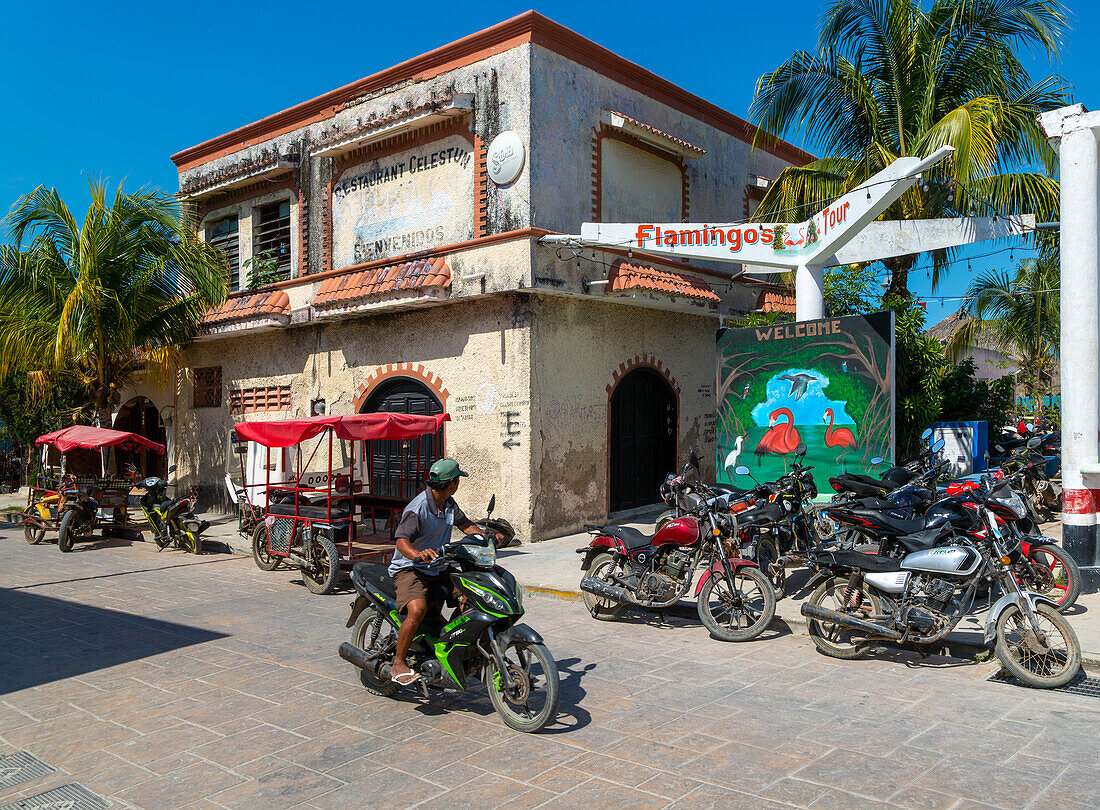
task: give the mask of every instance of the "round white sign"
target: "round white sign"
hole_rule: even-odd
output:
[[[483,383],[478,389],[476,393],[476,406],[478,411],[483,414],[488,414],[493,412],[496,407],[498,396],[497,388],[490,383]]]
[[[523,143],[519,135],[513,131],[504,131],[497,135],[490,144],[487,154],[488,173],[493,182],[498,185],[504,185],[512,182],[518,177],[522,170],[525,158],[525,151]]]

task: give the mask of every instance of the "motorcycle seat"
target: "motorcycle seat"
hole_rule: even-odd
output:
[[[874,530],[893,535],[909,535],[924,531],[925,525],[923,518],[907,519],[895,518],[883,511],[875,509],[851,509],[849,513],[864,517],[871,521]]]
[[[617,537],[628,550],[640,548],[650,545],[652,538],[644,534],[640,530],[622,526],[614,526],[610,527],[604,527],[604,531],[607,535]]]
[[[720,495],[741,495],[746,494],[751,490],[740,488],[730,484],[716,483],[711,488],[712,490]]]
[[[828,552],[820,552],[814,555],[816,561],[844,568],[854,568],[871,572],[892,572],[901,570],[899,559],[868,554],[857,551],[832,551]]]
[[[323,521],[328,519],[330,513],[323,503],[319,505],[310,505],[299,503],[297,514],[298,518],[304,518]],[[267,514],[272,515],[292,517],[296,515],[294,502],[289,503],[271,503],[267,509]],[[338,521],[347,520],[349,514],[347,510],[339,507],[333,506],[331,510],[331,521]]]
[[[387,565],[361,561],[353,565],[352,574],[353,583],[356,579],[363,583],[369,584],[386,597],[396,600],[396,593],[392,577],[389,573]]]
[[[938,526],[933,528],[927,529],[916,533],[898,536],[895,540],[910,553],[934,548],[944,531],[945,526]]]

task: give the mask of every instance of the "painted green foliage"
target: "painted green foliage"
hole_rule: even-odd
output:
[[[719,331],[716,374],[719,481],[746,484],[732,472],[739,463],[748,466],[758,480],[771,480],[786,471],[794,452],[777,452],[769,425],[769,414],[780,414],[776,420],[780,432],[788,421],[795,423],[787,437],[795,436],[808,446],[807,464],[813,464],[819,490],[828,491],[827,478],[842,472],[877,472],[870,459],[881,457],[888,463],[893,459],[892,436],[893,417],[892,312],[797,324],[784,324]],[[825,408],[831,410],[834,424],[831,430]],[[739,454],[736,438],[742,438]]]

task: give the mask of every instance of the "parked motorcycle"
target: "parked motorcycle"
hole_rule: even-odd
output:
[[[808,621],[808,634],[823,654],[842,659],[856,658],[880,641],[926,645],[942,641],[971,609],[980,584],[991,579],[999,584],[1004,594],[989,610],[984,638],[1007,670],[1024,685],[1052,689],[1070,682],[1080,668],[1081,648],[1075,633],[1050,598],[1024,590],[1011,568],[1021,552],[1003,537],[993,506],[1023,516],[1024,503],[1005,480],[973,493],[987,532],[973,543],[960,539],[956,544],[917,551],[898,559],[851,551],[815,552],[811,556],[820,583],[800,610]]]
[[[717,638],[728,641],[751,641],[767,629],[774,615],[776,598],[774,588],[755,562],[741,557],[736,517],[714,491],[699,482],[686,480],[692,469],[698,476],[699,460],[693,451],[679,476],[665,482],[683,517],[673,519],[651,536],[626,526],[587,526],[594,536],[589,545],[576,550],[583,555],[580,587],[586,608],[594,618],[606,621],[618,619],[630,605],[656,610],[674,605],[689,592],[697,569],[705,561],[706,567],[695,588],[698,613],[703,624]]]
[[[426,700],[430,689],[456,688],[465,691],[469,675],[478,678],[486,687],[493,706],[507,726],[522,732],[536,732],[555,721],[560,695],[558,667],[540,635],[528,625],[517,623],[524,614],[522,592],[513,575],[496,563],[497,546],[480,533],[446,545],[440,557],[457,569],[450,574],[451,583],[465,596],[464,606],[445,622],[437,606],[430,606],[405,659],[421,676],[418,683]],[[340,644],[339,655],[360,669],[360,680],[370,693],[388,698],[400,688],[389,679],[401,622],[392,580],[385,566],[360,561],[352,568],[351,579],[358,595],[346,626],[352,629],[351,641]]]
[[[185,496],[168,499],[165,493],[169,485],[165,479],[154,476],[143,480],[140,485],[146,491],[139,499],[139,504],[154,534],[154,539],[159,551],[171,545],[192,553],[200,553],[202,548],[201,534],[210,526],[209,522],[198,518],[194,513],[191,499]],[[169,476],[177,468],[173,465],[168,470]]]

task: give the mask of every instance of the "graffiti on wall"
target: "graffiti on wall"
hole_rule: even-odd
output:
[[[827,479],[842,472],[881,474],[893,460],[894,391],[893,312],[764,327],[719,330],[717,338],[717,480],[743,486],[752,484],[734,474],[738,465],[747,466],[758,481],[774,480],[789,470],[799,443],[807,446],[806,464],[815,466],[813,473],[819,492],[831,492]]]

